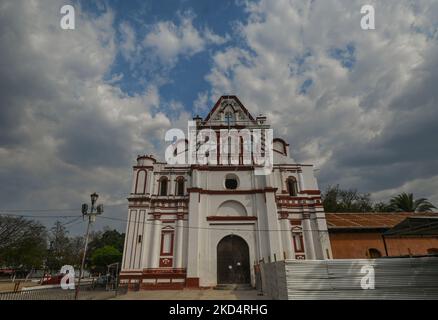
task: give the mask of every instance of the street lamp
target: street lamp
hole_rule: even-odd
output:
[[[75,299],[79,298],[78,297],[81,281],[83,274],[84,268],[87,249],[88,245],[90,228],[92,222],[95,222],[96,216],[102,214],[104,210],[103,209],[103,205],[101,204],[95,207],[96,202],[99,196],[96,192],[90,195],[91,201],[91,207],[89,212],[87,204],[82,204],[82,214],[84,219],[87,215],[89,217],[85,239],[85,243],[80,272],[78,283],[75,294]]]
[[[91,200],[92,204],[92,206],[94,206],[99,196],[98,195],[95,191],[94,193],[90,195]]]

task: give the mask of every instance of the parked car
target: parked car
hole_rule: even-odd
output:
[[[45,276],[42,282],[42,285],[56,285],[61,283],[61,279],[66,275],[64,274],[58,274],[54,276],[48,275],[50,276]]]

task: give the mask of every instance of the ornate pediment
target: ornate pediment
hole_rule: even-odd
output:
[[[236,96],[222,96],[217,102],[204,121],[206,125],[217,125],[232,126],[242,124],[240,125],[245,125],[251,123],[256,123],[252,116],[239,100]]]

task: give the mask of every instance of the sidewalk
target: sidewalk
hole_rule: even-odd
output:
[[[127,294],[116,297],[117,300],[271,300],[266,296],[259,296],[257,290],[244,290],[240,291],[230,290],[215,290],[211,289],[201,290],[186,289],[184,290],[144,290],[133,292],[128,292]]]

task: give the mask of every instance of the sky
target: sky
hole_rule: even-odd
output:
[[[96,190],[106,213],[95,223],[96,230],[107,225],[124,232],[132,170],[137,154],[152,154],[164,159],[164,133],[171,128],[186,128],[187,120],[198,114],[204,117],[221,95],[236,95],[253,115],[266,114],[276,134],[289,142],[293,158],[299,162],[314,164],[320,188],[338,184],[343,187],[371,193],[373,200],[386,200],[401,192],[412,192],[416,198],[424,196],[438,206],[438,89],[438,0],[362,0],[188,1],[130,1],[2,0],[0,8],[0,210],[36,216],[48,226],[53,224],[55,215],[67,215],[62,220],[73,234],[83,232],[86,224],[79,218],[81,204],[89,201],[89,195]],[[75,7],[75,30],[65,30],[60,27],[61,7],[67,3]],[[369,3],[375,8],[375,30],[362,30],[360,23],[362,16],[360,8]]]

